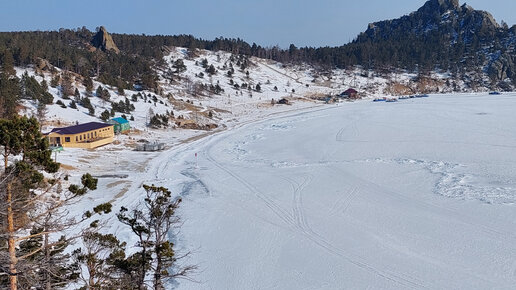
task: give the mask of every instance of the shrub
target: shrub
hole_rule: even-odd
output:
[[[56,101],[56,104],[61,106],[63,108],[67,108],[67,107],[61,100],[57,100],[59,101]]]

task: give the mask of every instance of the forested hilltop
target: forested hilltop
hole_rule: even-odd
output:
[[[76,29],[61,29],[57,31],[10,32],[0,33],[0,58],[3,62],[6,54],[12,54],[15,66],[25,66],[31,64],[40,64],[44,60],[58,68],[69,70],[86,77],[97,77],[100,82],[119,87],[130,88],[136,81],[149,89],[156,88],[157,74],[155,68],[163,64],[163,56],[169,52],[170,47],[182,47],[193,49],[219,50],[239,54],[274,60],[285,63],[304,63],[328,69],[338,68],[345,69],[357,66],[375,70],[405,69],[411,71],[425,72],[438,70],[447,71],[457,75],[462,79],[467,78],[480,80],[485,74],[489,77],[491,85],[509,89],[516,80],[514,47],[516,42],[516,26],[510,28],[504,23],[498,24],[488,12],[475,10],[467,5],[460,6],[457,0],[430,0],[415,12],[397,19],[373,23],[351,43],[338,47],[308,47],[298,48],[293,44],[287,49],[250,44],[240,39],[220,38],[213,40],[205,40],[189,35],[165,36],[161,35],[149,36],[112,33],[112,39],[120,51],[105,49],[101,54],[92,41],[97,32],[90,31],[84,27]]]

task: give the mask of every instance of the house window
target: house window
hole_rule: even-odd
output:
[[[78,141],[78,137],[76,135],[75,140],[77,143]]]
[[[94,132],[95,136],[96,138],[97,136],[97,131]]]
[[[65,142],[70,142],[70,137],[65,137]]]

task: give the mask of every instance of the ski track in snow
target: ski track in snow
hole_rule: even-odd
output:
[[[330,215],[345,214],[345,213],[351,205],[354,199],[359,195],[360,191],[358,187],[359,186],[355,186],[345,194],[342,195],[333,205],[330,209],[328,213]]]
[[[411,289],[428,288],[412,277],[406,277],[402,274],[379,270],[373,266],[355,257],[348,256],[343,250],[339,249],[327,240],[312,230],[306,220],[302,207],[302,200],[299,191],[303,189],[310,178],[306,179],[301,185],[297,184],[293,181],[291,181],[293,188],[294,203],[293,208],[293,214],[291,214],[285,209],[272,200],[271,198],[264,194],[238,175],[230,170],[219,162],[212,156],[208,153],[204,156],[218,168],[224,171],[231,176],[241,184],[245,186],[250,192],[263,201],[266,206],[279,218],[292,229],[299,231],[305,237],[330,253],[341,258],[350,263],[356,266],[381,277],[389,281]]]

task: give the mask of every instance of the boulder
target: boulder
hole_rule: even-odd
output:
[[[41,58],[38,57],[36,60],[36,70],[40,72],[43,71],[47,70],[51,70],[53,67],[48,60]]]

